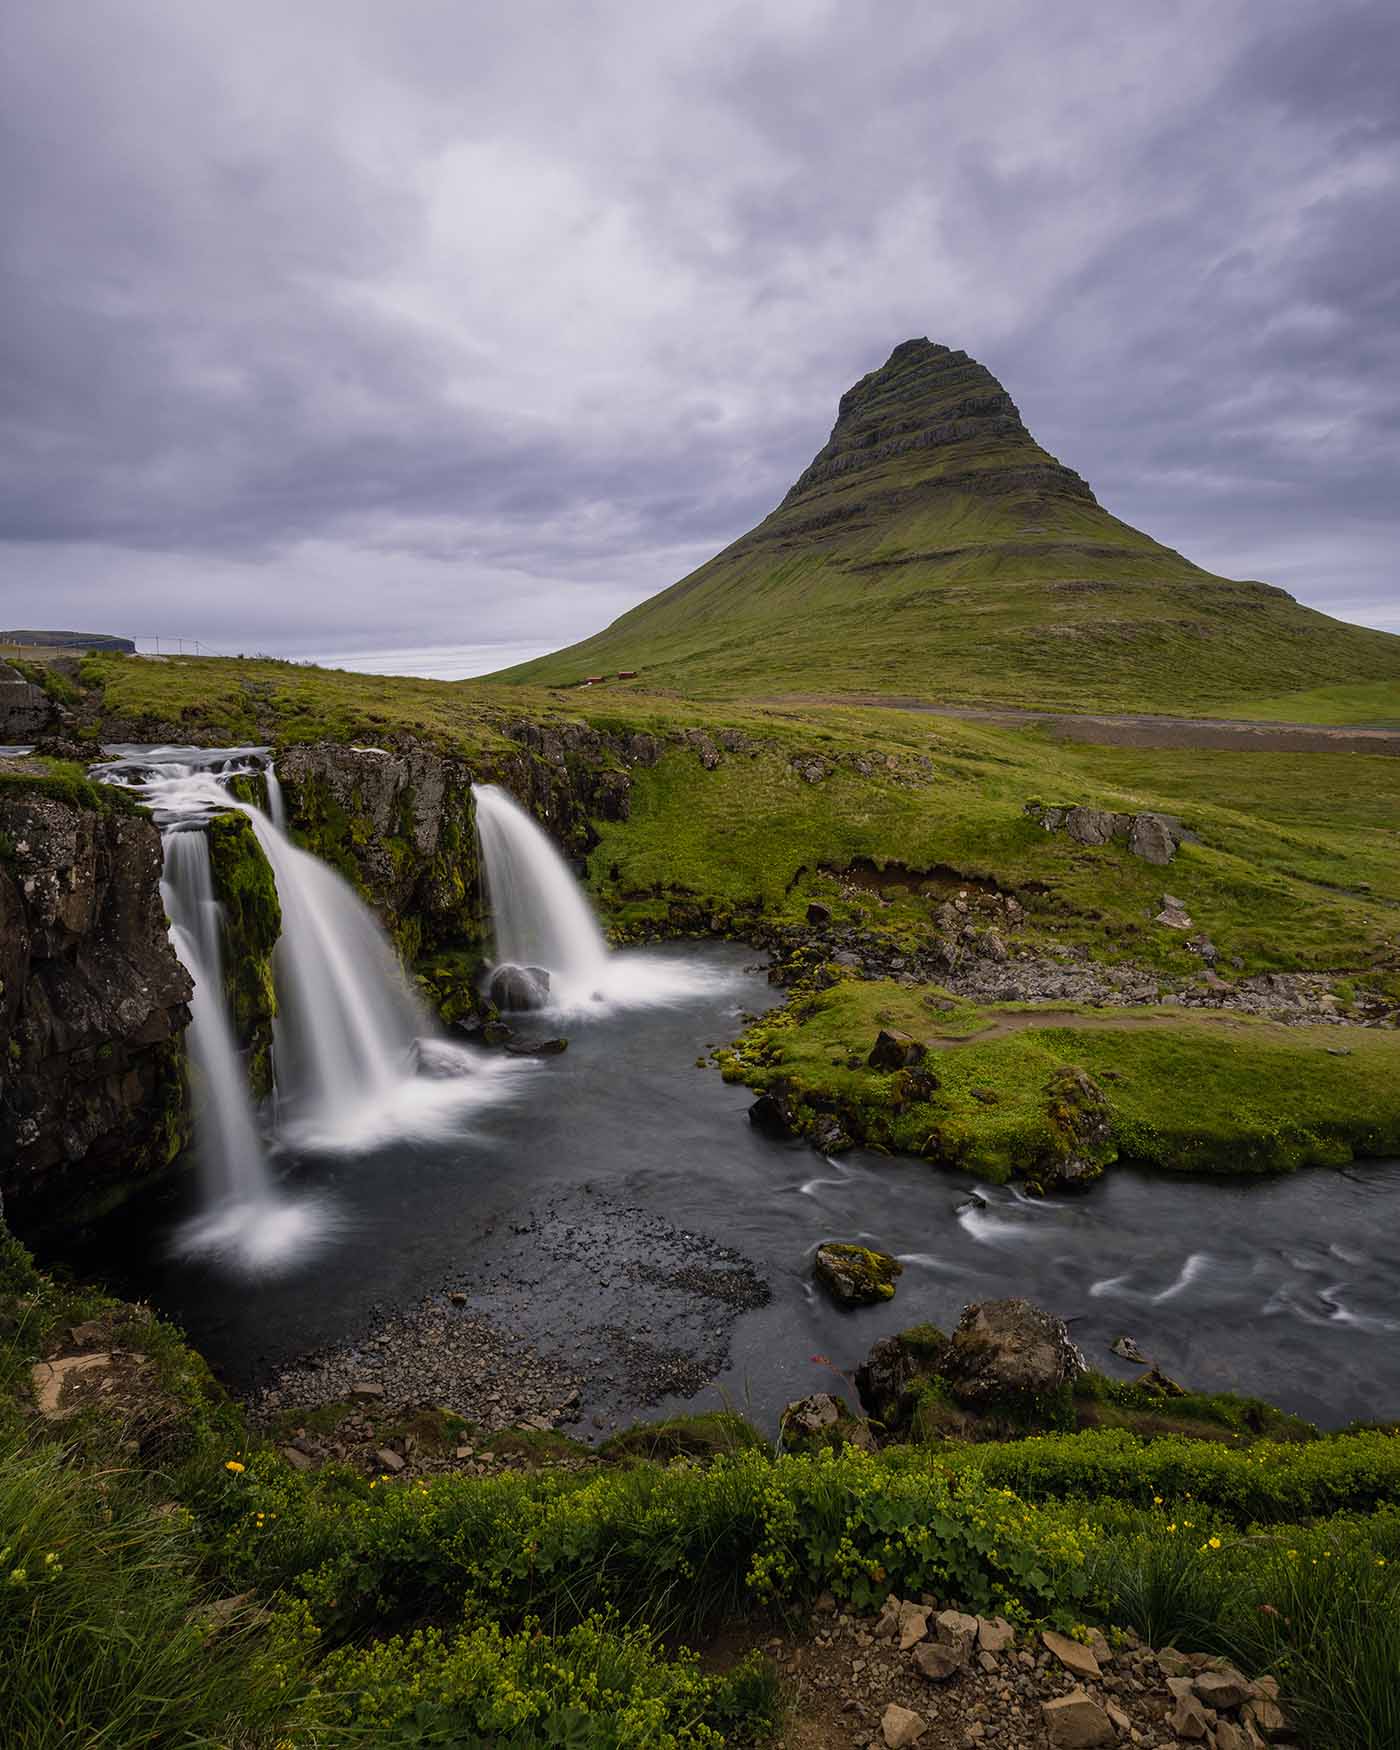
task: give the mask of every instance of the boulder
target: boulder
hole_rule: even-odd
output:
[[[1032,1408],[1066,1389],[1086,1366],[1061,1319],[1021,1297],[968,1305],[941,1361],[940,1370],[954,1399],[968,1409],[983,1410],[995,1407]]]
[[[861,1402],[867,1413],[893,1432],[901,1432],[907,1422],[913,1389],[920,1381],[934,1376],[947,1342],[946,1336],[931,1325],[920,1325],[899,1334],[880,1338],[872,1346],[865,1360],[856,1371],[855,1381]]]
[[[782,1089],[774,1088],[762,1094],[748,1109],[748,1117],[751,1125],[762,1133],[777,1138],[791,1137],[797,1133],[797,1119],[791,1101]]]
[[[1219,1711],[1234,1711],[1253,1695],[1252,1685],[1237,1670],[1227,1669],[1219,1671],[1206,1670],[1198,1674],[1194,1681],[1195,1694],[1204,1705]]]
[[[875,1451],[875,1441],[865,1421],[851,1412],[845,1404],[831,1394],[815,1393],[789,1404],[780,1417],[780,1434],[785,1450],[839,1449],[846,1444],[868,1451]]]
[[[1164,866],[1172,860],[1179,842],[1180,823],[1158,813],[1138,813],[1132,817],[1128,838],[1128,848],[1132,854],[1152,864]]]
[[[839,1305],[850,1308],[884,1302],[894,1297],[896,1280],[904,1267],[891,1255],[853,1244],[828,1242],[818,1247],[814,1260],[813,1275]]]
[[[926,1054],[926,1047],[918,1041],[897,1038],[882,1028],[866,1061],[869,1068],[884,1071],[893,1071],[920,1064]]]
[[[508,1055],[531,1057],[546,1057],[561,1054],[568,1048],[568,1038],[560,1037],[545,1038],[541,1037],[529,1038],[515,1036],[505,1042],[504,1049]]]
[[[528,1011],[547,1007],[550,988],[550,973],[544,968],[523,966],[512,963],[504,963],[493,969],[488,986],[488,997],[496,1007],[504,1011]]]
[[[939,1612],[935,1619],[935,1627],[938,1640],[957,1651],[965,1662],[969,1659],[977,1641],[979,1630],[979,1621],[977,1617],[950,1608]]]
[[[835,1155],[849,1150],[853,1145],[853,1140],[836,1117],[829,1114],[823,1114],[816,1117],[808,1131],[808,1139],[814,1149],[826,1155]]]
[[[1118,1158],[1109,1103],[1102,1089],[1081,1067],[1065,1066],[1053,1073],[1044,1087],[1047,1097],[1046,1115],[1054,1138],[1054,1147],[1036,1169],[1042,1183],[1072,1188],[1084,1185],[1100,1177],[1105,1166]]]

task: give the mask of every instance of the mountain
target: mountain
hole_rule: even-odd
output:
[[[1351,626],[1301,606],[1280,588],[1216,577],[1106,512],[1083,479],[1036,444],[1002,384],[967,353],[912,338],[843,396],[831,437],[770,516],[696,571],[581,643],[491,677],[501,681],[558,685],[635,668],[643,684],[713,696],[744,694],[875,695],[1044,707],[1184,711],[1339,683],[1400,682],[1400,637]]]

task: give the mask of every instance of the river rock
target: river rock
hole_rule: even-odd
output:
[[[774,1087],[761,1094],[748,1109],[748,1117],[751,1125],[765,1135],[777,1138],[792,1137],[797,1131],[797,1117],[790,1099],[784,1090]]]
[[[504,1048],[507,1054],[525,1057],[547,1057],[561,1054],[567,1049],[568,1041],[565,1037],[539,1038],[524,1038],[517,1036],[506,1041]]]
[[[1060,1392],[1085,1370],[1085,1363],[1061,1319],[1021,1297],[968,1305],[941,1361],[940,1370],[954,1398],[967,1408],[983,1410],[1015,1402],[1033,1408],[1037,1402]]]
[[[898,1334],[877,1339],[854,1377],[863,1408],[892,1434],[901,1433],[907,1424],[913,1388],[919,1381],[937,1374],[940,1358],[948,1343],[945,1335],[927,1323]]]
[[[497,1008],[507,1011],[531,1011],[547,1006],[550,988],[550,973],[544,968],[504,963],[494,969],[489,980],[488,994],[491,1001]]]
[[[784,1449],[799,1451],[825,1448],[835,1450],[845,1445],[851,1445],[867,1451],[874,1451],[876,1444],[867,1424],[838,1399],[829,1393],[815,1393],[789,1404],[780,1417],[780,1431]]]
[[[828,1242],[819,1247],[814,1258],[813,1275],[838,1304],[849,1308],[881,1303],[894,1297],[896,1280],[903,1270],[903,1265],[891,1255],[853,1244]]]

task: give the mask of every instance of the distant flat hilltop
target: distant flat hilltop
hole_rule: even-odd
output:
[[[136,648],[135,640],[117,635],[60,630],[19,629],[15,630],[0,630],[0,646],[13,646],[79,650],[98,650],[134,653]]]
[[[579,644],[489,677],[498,681],[558,685],[637,674],[637,684],[714,697],[801,694],[838,700],[857,694],[1048,708],[1227,712],[1255,698],[1358,683],[1400,684],[1400,637],[1339,622],[1265,583],[1218,578],[1105,511],[1086,481],[1038,445],[1002,384],[967,353],[913,338],[842,396],[831,437],[770,516],[696,571]]]

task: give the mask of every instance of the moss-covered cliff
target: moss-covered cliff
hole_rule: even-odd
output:
[[[281,912],[274,876],[246,814],[232,812],[213,819],[207,831],[214,888],[223,905],[225,934],[223,974],[225,994],[237,1039],[245,1052],[249,1085],[259,1099],[271,1093],[273,1084],[273,1023],[278,1009],[271,957],[281,931]]]

